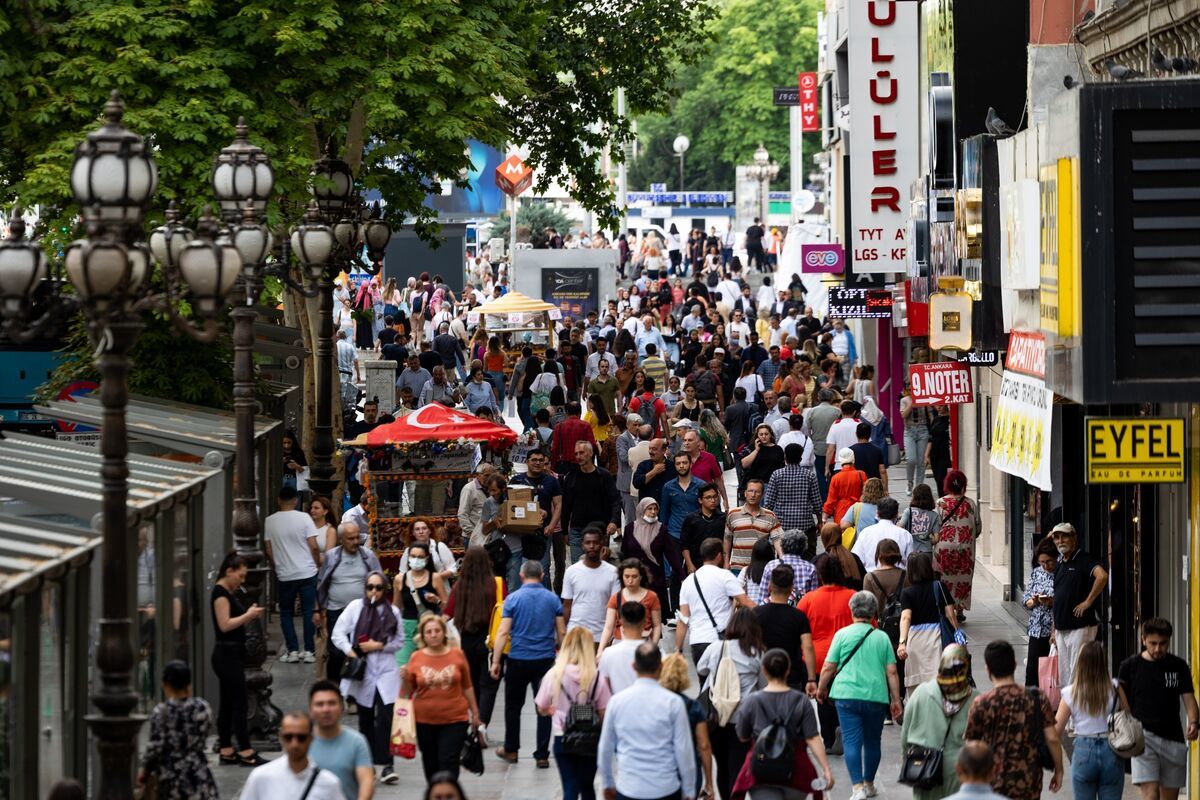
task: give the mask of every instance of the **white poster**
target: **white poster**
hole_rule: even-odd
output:
[[[993,424],[990,464],[1001,471],[1021,478],[1045,491],[1052,489],[1050,471],[1053,392],[1047,388],[1043,380],[1005,370]]]
[[[919,110],[920,106],[918,17],[919,3],[901,0],[851,0],[848,4],[848,50],[850,126],[850,245],[854,273],[906,272],[906,234],[910,187],[919,175]]]

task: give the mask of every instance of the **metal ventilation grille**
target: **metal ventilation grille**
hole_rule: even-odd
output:
[[[1114,218],[1117,380],[1194,378],[1200,361],[1196,349],[1200,344],[1200,111],[1150,111],[1119,110],[1114,113]]]

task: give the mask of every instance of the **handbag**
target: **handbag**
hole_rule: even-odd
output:
[[[511,556],[511,549],[504,541],[502,536],[495,536],[497,537],[485,543],[484,547],[488,554],[492,563],[493,573],[498,576],[504,576],[506,572],[508,562]]]
[[[528,560],[540,561],[544,556],[546,551],[546,537],[538,532],[521,536],[521,545],[524,558]]]
[[[1037,761],[1043,771],[1054,771],[1055,763],[1047,742],[1045,738],[1044,725],[1038,724],[1041,717],[1041,692],[1036,688],[1031,687],[1027,690],[1034,703],[1034,710],[1030,716],[1031,724],[1031,739],[1035,742],[1037,753]]]
[[[940,748],[931,748],[914,745],[910,746],[904,756],[898,782],[917,789],[930,790],[940,788],[944,781],[944,749],[953,724],[953,717],[947,717],[947,729]]]
[[[1145,738],[1143,726],[1131,713],[1118,707],[1119,693],[1114,691],[1113,703],[1108,718],[1109,746],[1118,757],[1125,759],[1131,758],[1141,755],[1145,749]]]
[[[934,587],[936,596],[941,599],[937,599],[939,614],[939,631],[941,639],[941,645],[943,649],[956,641],[956,630],[945,614],[945,596],[940,581],[935,581]]]
[[[501,623],[502,617],[504,597],[504,579],[498,576],[495,579],[495,592],[496,600],[491,612],[486,643],[488,650],[494,649],[495,640]],[[511,635],[505,642],[504,655],[510,651],[512,640]]]
[[[887,445],[887,456],[888,466],[894,466],[899,464],[901,460],[900,451],[900,444],[893,442],[889,442]]]
[[[1059,684],[1059,657],[1056,645],[1052,643],[1048,656],[1040,657],[1038,664],[1038,687],[1046,696],[1052,708],[1057,708],[1061,698],[1061,692]]]
[[[473,729],[468,732],[459,756],[459,764],[463,769],[476,775],[482,775],[485,769],[481,743],[478,736],[478,732]]]
[[[340,673],[340,678],[352,681],[360,681],[364,678],[367,664],[365,657],[347,657],[343,662]]]

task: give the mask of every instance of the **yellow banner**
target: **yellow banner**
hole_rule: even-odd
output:
[[[1042,167],[1040,171],[1041,238],[1040,305],[1040,322],[1042,330],[1064,338],[1078,335],[1078,295],[1079,272],[1078,209],[1076,181],[1077,163],[1075,159],[1062,158],[1053,164]]]
[[[1089,417],[1084,421],[1088,483],[1182,483],[1185,478],[1185,424],[1182,418],[1113,418]]]

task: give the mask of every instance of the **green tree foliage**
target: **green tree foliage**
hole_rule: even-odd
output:
[[[130,373],[129,388],[132,393],[174,400],[220,409],[232,409],[232,343],[226,328],[215,343],[202,344],[179,333],[166,317],[151,316],[146,319],[146,326],[130,355],[134,366]],[[94,361],[94,348],[82,317],[77,317],[70,326],[65,339],[62,361],[48,382],[40,386],[35,398],[42,401],[55,398],[66,385],[79,380],[99,381],[100,375]]]
[[[565,236],[575,225],[571,218],[557,205],[540,203],[520,206],[517,212],[517,241],[529,241],[531,232],[544,230],[548,227],[552,227]],[[492,235],[503,237],[507,245],[510,229],[509,215],[507,211],[497,219],[492,229]]]
[[[688,135],[691,145],[684,158],[685,188],[699,190],[734,189],[736,165],[749,164],[760,141],[782,167],[772,188],[788,188],[789,125],[787,109],[772,106],[772,87],[797,85],[797,73],[817,69],[816,19],[824,3],[814,0],[778,3],[767,0],[730,0],[712,26],[715,41],[710,54],[697,63],[681,68],[675,76],[678,97],[660,113],[638,116],[639,158],[628,169],[631,190],[648,190],[651,182],[665,182],[673,188],[678,184],[678,159],[672,148],[676,135]],[[819,150],[819,135],[805,136],[805,152],[811,155]]]
[[[246,115],[254,138],[275,161],[279,191],[294,202],[273,209],[274,220],[298,215],[309,164],[328,140],[346,157],[366,185],[380,189],[392,211],[416,218],[419,229],[429,234],[430,213],[420,204],[441,175],[456,175],[465,164],[464,141],[471,137],[502,148],[508,140],[527,143],[544,182],[569,179],[586,208],[611,213],[612,190],[595,157],[611,136],[620,139],[628,130],[615,111],[615,87],[624,86],[633,111],[664,106],[675,64],[695,61],[705,44],[713,0],[238,0],[24,0],[0,18],[0,168],[0,200],[44,204],[66,220],[74,220],[67,181],[74,143],[93,126],[111,88],[120,89],[128,106],[127,125],[153,137],[160,173],[159,206],[176,197],[195,207],[210,196],[208,177],[213,155],[230,140],[235,118]]]

